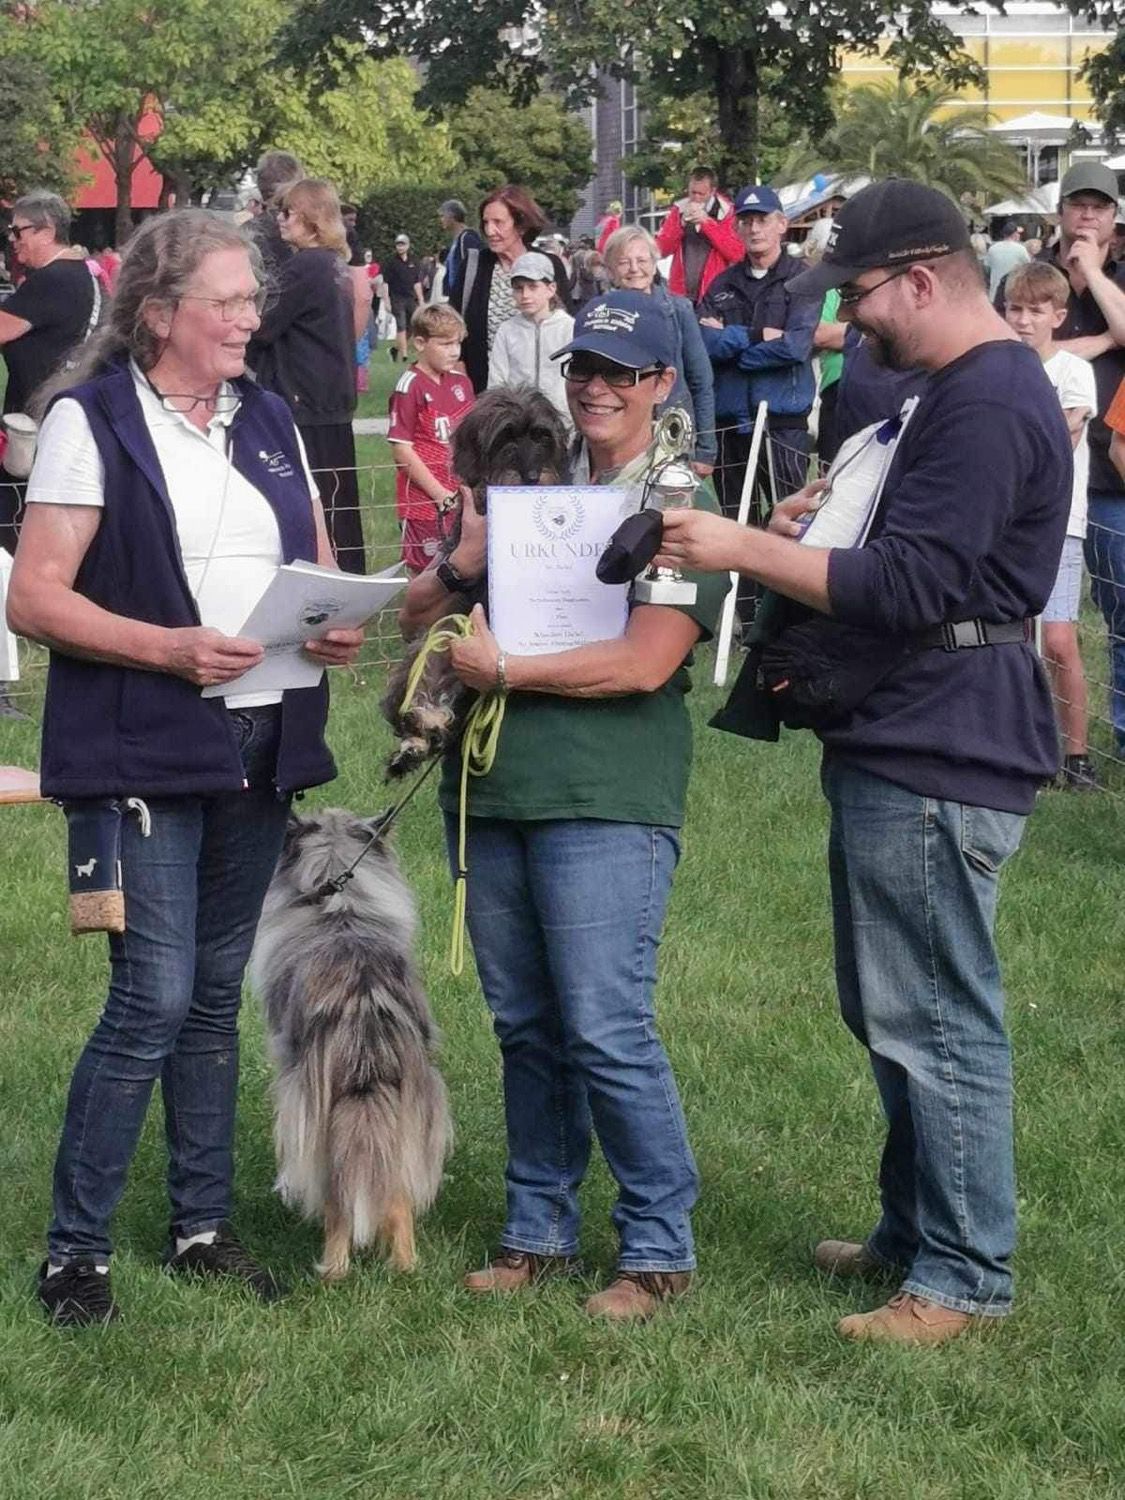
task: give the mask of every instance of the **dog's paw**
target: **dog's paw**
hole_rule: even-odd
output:
[[[316,1263],[315,1269],[322,1282],[327,1285],[333,1285],[344,1281],[350,1273],[350,1259],[346,1258],[342,1261],[320,1262]]]

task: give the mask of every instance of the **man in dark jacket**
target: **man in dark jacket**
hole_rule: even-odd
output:
[[[813,1257],[822,1272],[855,1278],[893,1274],[900,1286],[885,1306],[840,1320],[843,1337],[913,1344],[941,1343],[1010,1311],[1016,1222],[1011,1063],[994,929],[1000,870],[1016,849],[1037,792],[1059,768],[1051,693],[1031,642],[1031,625],[1052,591],[1068,518],[1072,480],[1071,442],[1057,397],[1036,353],[1015,340],[990,305],[960,209],[939,191],[902,179],[873,184],[844,204],[822,263],[801,276],[800,294],[840,290],[840,314],[860,328],[876,356],[894,368],[925,367],[930,377],[910,414],[886,433],[885,483],[850,525],[843,495],[835,510],[836,544],[799,544],[797,515],[816,503],[811,491],[792,498],[765,533],[689,510],[665,512],[662,561],[686,568],[737,569],[810,610],[802,632],[852,664],[879,665],[854,691],[820,722],[823,785],[831,807],[829,863],[839,997],[845,1023],[868,1052],[888,1127],[880,1171],[881,1218],[865,1241],[825,1240]]]
[[[816,393],[811,354],[821,305],[813,298],[793,295],[792,284],[802,264],[784,251],[787,221],[776,193],[767,186],[744,187],[734,204],[738,233],[745,249],[745,259],[718,276],[698,308],[703,337],[714,368],[716,417],[720,444],[716,483],[724,515],[737,515],[758,402],[767,400],[769,412],[769,438],[778,499],[802,487],[806,480],[810,445],[807,420]]]

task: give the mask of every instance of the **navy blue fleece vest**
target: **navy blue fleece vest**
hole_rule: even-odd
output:
[[[240,790],[243,780],[237,744],[221,699],[203,699],[198,688],[173,675],[87,661],[52,651],[43,726],[41,782],[45,795],[62,799],[98,796],[167,796]],[[184,571],[170,497],[127,364],[115,364],[104,374],[64,394],[82,404],[105,467],[105,505],[100,525],[76,576],[75,590],[110,612],[164,627],[188,627],[201,623]],[[237,381],[242,403],[230,427],[232,465],[269,501],[278,521],[284,561],[316,559],[315,527],[292,420],[283,402],[248,381]],[[284,693],[276,785],[286,792],[332,780],[336,768],[322,736],[329,702],[325,681],[316,687]]]

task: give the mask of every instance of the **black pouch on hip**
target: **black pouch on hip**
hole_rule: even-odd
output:
[[[121,856],[122,823],[125,816],[135,812],[140,817],[142,833],[147,837],[151,829],[148,808],[139,798],[124,799],[84,799],[63,804],[68,826],[68,869],[70,925],[72,936],[101,931],[119,933],[125,931],[125,901],[122,883]]]

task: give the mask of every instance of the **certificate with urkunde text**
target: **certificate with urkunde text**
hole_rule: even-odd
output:
[[[610,486],[489,487],[487,502],[487,540],[490,625],[502,649],[516,655],[540,655],[623,636],[628,618],[628,584],[608,585],[597,580],[595,568],[619,523],[637,507],[629,489]]]

